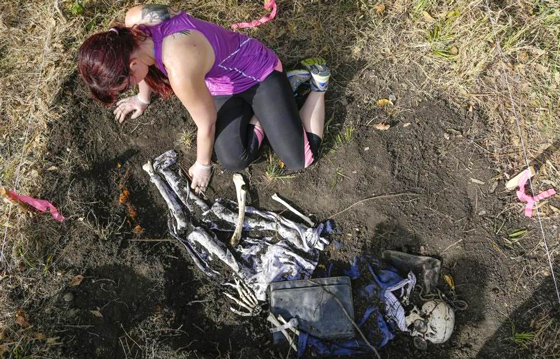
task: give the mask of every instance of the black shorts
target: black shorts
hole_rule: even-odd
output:
[[[303,169],[305,165],[304,143],[306,134],[315,160],[317,159],[321,140],[318,136],[304,132],[302,123],[290,84],[284,72],[273,71],[264,81],[239,94],[214,96],[217,112],[216,135],[214,148],[218,161],[227,169],[238,171],[244,169],[257,158],[259,146],[258,138],[254,132],[254,126],[249,125],[252,115],[256,115],[273,150],[289,169],[296,170]]]

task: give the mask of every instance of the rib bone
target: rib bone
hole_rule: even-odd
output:
[[[298,211],[282,199],[275,193],[272,195],[272,199],[282,204],[283,205],[290,211],[301,218],[302,219],[312,227],[314,227],[315,223],[308,217],[304,215],[300,212]]]
[[[237,246],[241,238],[242,231],[244,222],[246,202],[246,185],[243,178],[241,174],[233,174],[233,181],[235,185],[237,195],[238,205],[238,212],[239,210],[238,218],[235,230],[231,238],[230,243],[233,247]]]

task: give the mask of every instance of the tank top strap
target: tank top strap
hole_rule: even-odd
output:
[[[154,52],[156,64],[157,66],[166,77],[168,77],[165,67],[162,60],[162,43],[161,39],[158,41],[152,39],[154,44]]]
[[[157,67],[161,70],[163,74],[167,77],[168,75],[165,69],[162,59],[162,43],[164,36],[162,33],[161,23],[154,26],[147,26],[143,29],[149,34],[153,42],[154,50],[154,56]]]

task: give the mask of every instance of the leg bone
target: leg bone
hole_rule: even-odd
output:
[[[237,195],[239,215],[235,230],[231,238],[230,243],[233,247],[237,246],[241,238],[242,231],[244,222],[246,202],[246,192],[245,183],[242,176],[239,174],[233,174],[233,181],[235,185]]]
[[[176,199],[172,192],[168,186],[159,175],[155,172],[151,161],[149,161],[141,167],[149,174],[151,182],[155,184],[157,188],[167,204],[171,212],[177,223],[176,227],[179,232],[187,228],[187,221],[186,216],[180,204]]]

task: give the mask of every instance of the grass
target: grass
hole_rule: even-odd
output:
[[[277,180],[283,181],[284,180],[291,179],[295,178],[295,175],[287,174],[284,163],[269,149],[267,153],[267,164],[266,169],[264,175],[265,180],[269,183],[271,183]]]
[[[518,333],[514,333],[511,338],[512,341],[518,345],[523,346],[525,346],[531,343],[532,343],[535,338],[535,333],[531,332],[522,332]]]
[[[348,63],[361,60],[364,68],[375,68],[381,63],[418,67],[425,76],[424,87],[442,94],[451,103],[464,108],[477,108],[489,125],[481,144],[498,167],[514,170],[523,167],[522,149],[504,76],[510,80],[524,142],[530,157],[534,157],[556,140],[560,129],[560,44],[560,2],[553,0],[519,0],[490,1],[489,11],[484,0],[398,0],[386,3],[382,12],[374,1],[350,1],[287,0],[280,2],[278,18],[264,26],[246,32],[261,39],[277,52],[288,67],[307,57],[320,56],[327,58],[333,69],[333,91],[343,91],[343,80],[336,74]],[[41,197],[41,175],[53,165],[44,159],[51,128],[58,118],[70,112],[72,104],[60,101],[65,84],[76,71],[75,58],[77,48],[88,35],[108,27],[115,19],[122,19],[126,8],[133,5],[134,1],[103,2],[88,0],[58,1],[61,15],[50,0],[25,1],[7,0],[0,3],[0,29],[5,30],[0,38],[0,165],[0,185],[33,196]],[[43,218],[29,217],[0,202],[0,214],[2,249],[5,259],[1,265],[12,276],[0,282],[0,325],[17,345],[10,347],[12,357],[38,356],[39,346],[43,357],[49,357],[42,351],[49,349],[14,326],[15,309],[7,286],[28,286],[26,305],[47,302],[65,285],[57,275],[57,261],[64,251],[59,245],[60,238],[72,237],[59,226]],[[242,1],[193,0],[188,3],[189,9],[195,16],[224,25],[255,18],[262,14],[262,1]],[[518,344],[531,344],[550,354],[555,350],[546,339],[560,332],[559,324],[542,319],[541,329],[513,334],[511,339]],[[326,121],[323,148],[332,151],[354,140],[355,129],[351,120],[345,124],[337,123],[334,116]],[[119,232],[121,224],[102,224],[93,214],[79,225],[99,238],[107,238]],[[267,181],[291,179],[275,155],[269,154],[265,175]],[[553,156],[543,169],[542,179],[560,183],[560,156]],[[187,147],[192,146],[193,133],[183,132],[177,139]],[[494,21],[497,40],[503,51],[503,58],[498,54],[490,18]],[[337,169],[333,183],[334,188],[342,175]],[[183,1],[160,1],[184,7]],[[17,269],[22,261],[27,268],[21,272]],[[507,240],[517,243],[523,235]],[[30,230],[32,224],[40,230]],[[496,232],[503,228],[502,222]]]
[[[186,149],[191,149],[195,143],[196,141],[196,129],[186,129],[179,133],[176,143],[179,147],[182,147]]]

